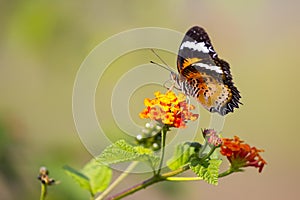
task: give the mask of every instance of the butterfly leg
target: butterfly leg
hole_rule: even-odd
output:
[[[179,89],[175,86],[175,82],[169,79],[170,80],[165,81],[163,85],[163,87],[168,89],[168,92],[173,90],[174,88],[177,89]],[[169,83],[171,83],[171,85],[169,86],[166,85]]]
[[[187,104],[190,109],[191,106],[191,101],[190,96],[186,96],[186,98]]]

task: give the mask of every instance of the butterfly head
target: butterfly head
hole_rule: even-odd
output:
[[[176,82],[178,75],[176,72],[170,72],[170,80],[174,82]]]

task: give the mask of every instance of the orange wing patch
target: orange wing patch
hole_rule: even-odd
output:
[[[182,69],[180,70],[182,70],[188,66],[194,63],[201,61],[203,59],[197,58],[186,58],[183,63]]]
[[[232,93],[230,89],[228,86],[218,81],[209,75],[208,75],[204,73],[200,73],[203,75],[190,79],[189,80],[190,84],[195,88],[199,88],[199,91],[197,96],[197,100],[201,103],[203,107],[210,111],[212,109],[217,110],[215,111],[221,112],[222,108],[223,107],[230,101],[232,97]]]

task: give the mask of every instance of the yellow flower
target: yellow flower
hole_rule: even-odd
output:
[[[170,91],[166,92],[166,94],[161,94],[159,91],[154,93],[155,97],[154,99],[145,98],[144,103],[146,107],[139,115],[142,118],[148,118],[156,121],[160,123],[169,125],[171,127],[181,128],[186,126],[186,122],[189,120],[195,121],[198,117],[198,114],[194,114],[189,111],[195,109],[195,106],[187,104],[185,95],[180,93],[177,97],[174,92]]]

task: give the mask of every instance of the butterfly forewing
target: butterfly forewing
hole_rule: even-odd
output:
[[[184,92],[194,97],[202,104],[202,106],[211,112],[217,112],[222,115],[225,115],[230,112],[233,112],[233,109],[239,107],[241,97],[238,90],[233,84],[231,75],[229,65],[226,61],[219,59],[217,54],[214,49],[207,34],[203,28],[195,26],[188,30],[179,48],[177,63],[178,72],[181,80],[185,79],[189,86],[189,92]]]

